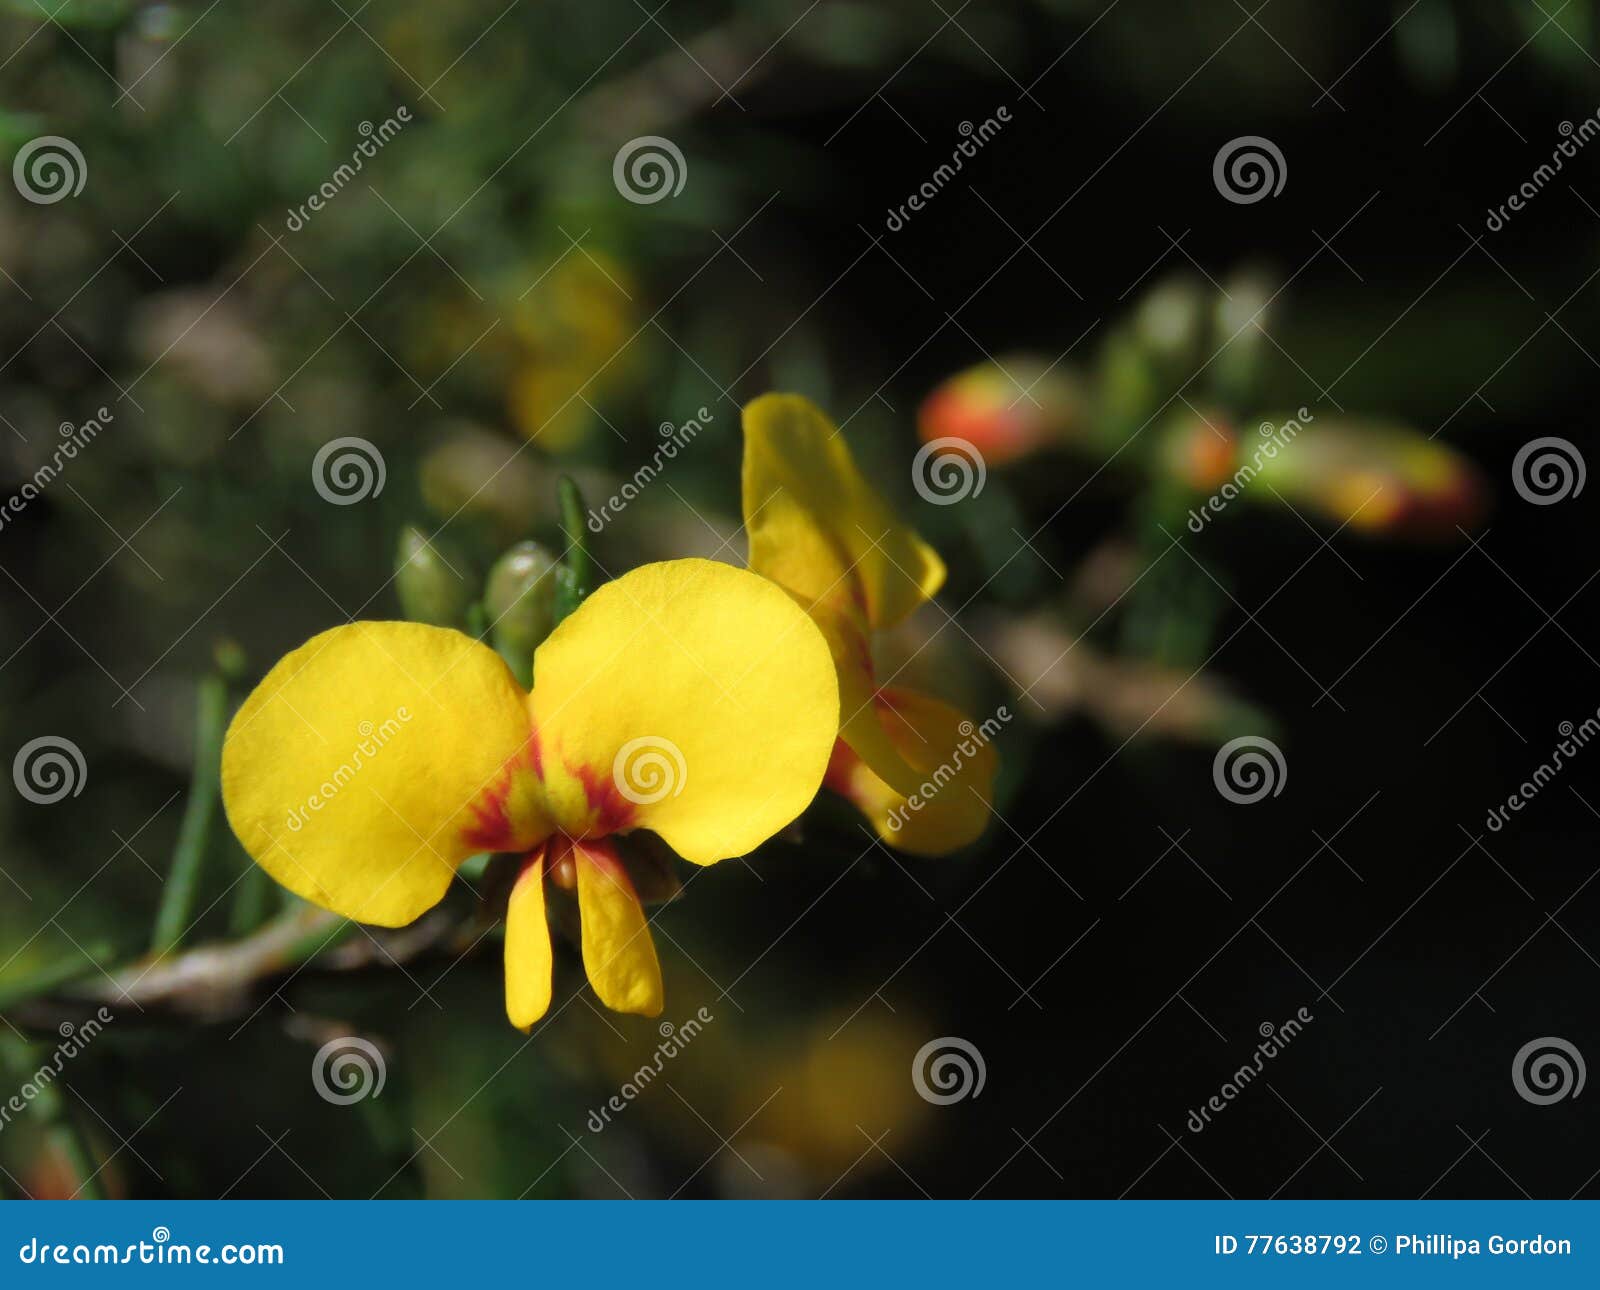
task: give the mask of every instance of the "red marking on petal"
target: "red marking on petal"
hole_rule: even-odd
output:
[[[524,751],[530,767],[535,775],[542,781],[543,777],[543,759],[542,748],[537,729],[530,726],[530,732]]]
[[[864,584],[852,566],[847,583],[849,598],[863,620],[867,619],[869,607]]]
[[[513,849],[510,825],[505,814],[505,797],[510,785],[491,787],[485,795],[470,805],[475,822],[462,833],[466,843],[477,850],[493,852]]]
[[[637,894],[624,864],[613,843],[608,840],[597,838],[586,838],[579,840],[572,840],[570,844],[571,854],[577,863],[587,863],[604,872],[637,900]]]
[[[860,757],[841,739],[836,739],[823,780],[824,787],[839,795],[849,797],[853,775],[860,762]]]
[[[526,880],[533,876],[542,877],[547,854],[550,848],[548,843],[542,843],[526,854],[518,873],[517,883]]]
[[[584,837],[596,838],[620,831],[630,826],[633,821],[635,805],[622,795],[609,771],[602,773],[587,765],[569,769],[582,786],[591,813],[592,823],[585,832]]]
[[[866,619],[866,612],[863,605],[859,617],[846,613],[841,615],[838,630],[846,651],[863,674],[870,679],[875,678],[875,669],[868,631],[863,625]]]
[[[542,757],[537,731],[531,731],[525,744],[502,768],[491,785],[469,805],[474,821],[464,832],[463,837],[467,844],[481,851],[513,851],[526,848],[529,842],[510,815],[509,802],[511,792],[520,775],[542,778]]]

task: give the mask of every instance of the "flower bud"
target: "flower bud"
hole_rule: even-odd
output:
[[[1260,500],[1272,502],[1274,489],[1287,503],[1315,510],[1334,523],[1370,533],[1417,538],[1457,537],[1457,528],[1472,528],[1482,511],[1485,491],[1481,476],[1472,463],[1449,447],[1402,427],[1331,420],[1310,426],[1288,443],[1281,431],[1273,438],[1282,444],[1282,450],[1259,463],[1259,482],[1270,485]]]
[[[1202,407],[1195,411],[1181,406],[1170,420],[1161,441],[1160,464],[1166,475],[1197,491],[1208,492],[1222,484],[1235,469],[1239,443],[1230,419],[1214,409]]]
[[[533,652],[553,627],[553,604],[556,591],[558,562],[543,546],[531,541],[522,541],[509,548],[491,568],[485,590],[484,605],[490,620],[492,643],[524,685],[530,684]]]
[[[213,659],[217,672],[230,684],[239,684],[247,677],[249,667],[247,654],[241,644],[231,637],[217,639],[213,646]]]
[[[990,466],[999,466],[1047,446],[1069,441],[1083,424],[1083,398],[1079,382],[1071,371],[1034,355],[1016,355],[974,366],[944,381],[927,396],[918,412],[918,434],[926,442],[952,437],[970,442]]]
[[[540,511],[550,482],[532,454],[522,452],[503,435],[471,422],[452,420],[437,427],[438,443],[425,455],[419,471],[423,501],[439,522],[471,521],[490,532],[500,542],[513,542],[526,531],[527,517]]]
[[[463,574],[464,566],[460,560],[449,562],[418,527],[408,525],[401,530],[396,559],[395,586],[404,616],[413,621],[459,629],[465,626],[469,608],[475,597],[475,585]]]
[[[1179,375],[1187,375],[1197,363],[1205,320],[1206,301],[1198,285],[1193,281],[1179,278],[1160,283],[1144,295],[1135,310],[1134,327],[1140,344],[1163,364],[1186,369]]]
[[[1215,355],[1209,367],[1214,390],[1219,397],[1231,403],[1248,403],[1259,382],[1264,359],[1271,350],[1266,332],[1271,316],[1270,306],[1277,289],[1271,280],[1258,271],[1246,270],[1228,279],[1214,306]]]

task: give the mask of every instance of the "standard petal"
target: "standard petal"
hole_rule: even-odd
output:
[[[978,727],[958,711],[929,696],[908,690],[886,689],[881,695],[877,712],[885,734],[915,773],[916,785],[906,793],[896,791],[852,752],[837,753],[828,773],[828,786],[851,800],[866,815],[881,838],[896,849],[924,856],[945,855],[979,838],[989,822],[997,757],[991,741],[1004,723],[993,717]]]
[[[635,827],[653,829],[682,857],[702,865],[746,853],[794,819],[810,802],[821,782],[839,720],[838,685],[828,647],[816,626],[781,588],[747,571],[705,560],[681,560],[643,566],[599,588],[537,649],[532,704],[543,779],[559,827],[569,835],[594,837]]]
[[[937,593],[946,573],[939,555],[899,518],[859,472],[841,432],[814,404],[800,396],[768,394],[744,407],[743,510],[749,537],[749,567],[785,587],[806,604],[859,613],[871,629],[893,626]]]
[[[488,647],[456,631],[411,623],[361,622],[324,632],[280,660],[243,704],[228,730],[222,758],[222,790],[230,824],[249,854],[281,884],[313,903],[360,921],[387,926],[407,924],[441,899],[458,864],[479,848],[467,836],[482,819],[480,797],[500,783],[528,745],[530,730],[525,697],[502,660]],[[518,843],[531,849],[548,831],[519,792]]]
[[[547,921],[544,888],[544,857],[542,849],[523,869],[514,885],[508,901],[504,955],[506,1012],[512,1024],[525,1032],[545,1014],[551,1001],[553,962],[552,944]]]
[[[573,842],[572,847],[576,865],[582,952],[586,973],[600,1001],[613,1011],[658,1016],[663,1007],[663,988],[659,964],[642,905],[617,856],[606,842]]]

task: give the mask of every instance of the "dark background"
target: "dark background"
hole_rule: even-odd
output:
[[[578,235],[627,271],[641,352],[629,383],[588,391],[602,425],[559,455],[536,443],[516,458],[628,473],[650,454],[656,423],[711,406],[717,422],[662,496],[605,534],[610,569],[705,540],[686,504],[732,530],[737,504],[736,405],[771,387],[801,388],[851,423],[851,442],[952,566],[942,605],[965,623],[1049,610],[1087,552],[1142,522],[1134,489],[1081,487],[1093,464],[1049,453],[991,476],[988,506],[927,507],[908,487],[916,403],[947,375],[996,354],[1089,355],[1153,281],[1255,267],[1289,280],[1268,327],[1276,346],[1258,405],[1383,418],[1443,438],[1482,468],[1490,504],[1471,530],[1427,544],[1354,534],[1267,507],[1193,537],[1167,559],[1203,588],[1202,563],[1232,593],[1197,662],[1271,717],[1289,772],[1280,796],[1238,807],[1212,787],[1210,742],[1175,743],[1029,710],[1002,736],[1001,816],[983,843],[956,858],[915,861],[873,846],[842,807],[819,804],[804,838],[704,876],[659,921],[670,1019],[707,1004],[719,1020],[615,1126],[590,1140],[582,1121],[655,1046],[653,1025],[576,1003],[526,1041],[502,1023],[497,953],[400,972],[305,972],[219,1023],[130,1015],[69,1070],[84,1129],[121,1195],[424,1195],[1593,1196],[1600,1164],[1592,1094],[1540,1108],[1516,1096],[1512,1055],[1539,1035],[1600,1055],[1596,787],[1588,750],[1499,834],[1484,819],[1600,701],[1590,491],[1543,507],[1511,490],[1510,460],[1531,437],[1560,434],[1587,452],[1600,330],[1600,150],[1584,150],[1499,233],[1483,221],[1600,102],[1594,8],[1576,0],[1552,23],[1532,3],[1267,4],[1116,3],[667,6],[658,19],[705,63],[704,34],[724,32],[756,65],[730,101],[632,4],[515,5],[431,90],[442,112],[418,95],[502,7],[376,4],[347,27],[336,5],[159,6],[173,36],[147,111],[130,112],[96,62],[131,81],[128,36],[157,9],[129,6],[87,25],[44,26],[19,3],[0,24],[0,99],[12,137],[72,136],[90,159],[84,196],[38,209],[0,192],[5,414],[32,437],[142,381],[101,452],[0,535],[0,698],[7,755],[40,731],[68,733],[89,757],[89,785],[68,809],[5,805],[5,865],[27,892],[0,920],[13,971],[106,936],[122,962],[142,945],[187,779],[189,690],[219,638],[241,642],[255,669],[335,621],[398,613],[387,578],[398,524],[440,528],[417,480],[444,424],[465,418],[514,451],[499,359],[476,350],[436,388],[440,409],[410,404],[480,330],[464,280],[503,304]],[[143,302],[187,284],[210,299],[227,292],[287,400],[215,398],[142,343]],[[305,1079],[317,1019],[384,1042],[390,1085],[361,1108],[324,1106]],[[265,234],[348,153],[355,126],[408,102],[418,118],[358,183],[278,252]],[[316,447],[346,432],[381,444],[390,484],[369,506],[325,507],[305,480]],[[683,196],[634,207],[609,186],[616,146],[642,132],[671,136],[689,159]],[[941,1034],[975,1043],[988,1073],[978,1098],[929,1108],[909,1094],[909,1055]],[[1210,177],[1216,149],[1243,133],[1269,136],[1288,160],[1284,191],[1252,206],[1223,201]],[[882,221],[999,104],[1013,121],[901,232]],[[1315,1019],[1202,1134],[1183,1123],[1299,1007]],[[944,633],[969,711],[986,711],[1013,689],[959,633]],[[51,1191],[48,1149],[8,1127],[0,1154],[16,1188]],[[363,323],[314,352],[347,310]],[[487,180],[427,252],[412,252]],[[582,992],[569,954],[557,999]]]

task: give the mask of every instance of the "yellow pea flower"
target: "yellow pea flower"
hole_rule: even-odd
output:
[[[599,588],[536,649],[533,692],[524,691],[493,649],[455,630],[405,622],[359,622],[325,631],[280,660],[243,704],[228,732],[221,762],[227,818],[247,851],[273,878],[307,900],[356,921],[392,927],[410,923],[442,899],[460,863],[482,851],[524,853],[506,914],[505,981],[507,1016],[524,1031],[545,1014],[551,999],[552,949],[545,917],[545,880],[554,873],[577,890],[583,963],[598,998],[615,1010],[655,1016],[662,1008],[661,973],[642,907],[610,838],[636,828],[651,829],[685,859],[701,866],[744,854],[781,829],[809,804],[823,779],[838,723],[838,687],[826,643],[808,618],[779,589],[749,572],[701,559],[644,565]]]
[[[872,633],[895,626],[938,593],[946,568],[935,551],[899,519],[858,470],[842,434],[818,407],[800,396],[769,394],[745,406],[742,497],[751,568],[785,588],[808,612],[829,643],[839,680],[842,727],[825,783],[859,807],[883,840],[911,853],[941,856],[978,838],[988,822],[997,757],[986,739],[963,714],[930,695],[877,682],[871,648]]]

